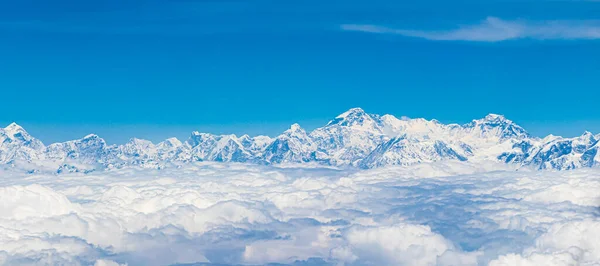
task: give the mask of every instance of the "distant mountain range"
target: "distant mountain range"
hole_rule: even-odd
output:
[[[520,126],[500,115],[491,114],[463,125],[453,124],[443,124],[435,120],[415,119],[399,119],[391,115],[381,115],[369,114],[359,108],[353,108],[341,114],[322,127],[316,129],[309,133],[296,124],[277,137],[257,136],[214,135],[208,133],[192,132],[191,136],[183,142],[175,138],[171,138],[157,144],[145,140],[133,138],[124,145],[109,145],[99,136],[92,134],[76,140],[46,145],[29,134],[15,122],[0,130],[0,165],[21,169],[32,172],[50,171],[58,173],[69,172],[83,172],[132,166],[161,169],[173,165],[197,161],[235,162],[262,164],[305,163],[342,167],[372,168],[393,165],[408,165],[445,160],[473,161],[495,160],[523,167],[563,170],[600,166],[599,143],[600,136],[587,132],[576,138],[565,138],[551,135],[544,138],[533,137]]]

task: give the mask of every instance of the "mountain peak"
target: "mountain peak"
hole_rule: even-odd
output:
[[[177,144],[181,145],[181,141],[175,137],[172,137],[165,140],[165,141],[170,143]]]
[[[476,125],[480,125],[484,124],[489,125],[500,125],[515,124],[514,122],[508,119],[503,115],[495,114],[491,113],[480,119],[476,119],[474,120],[470,123],[468,124]]]
[[[303,130],[301,126],[297,123],[293,123],[295,124],[292,124],[288,130],[289,131],[291,132],[295,132]]]
[[[483,119],[474,120],[470,123],[463,126],[471,129],[477,128],[478,135],[485,136],[483,135],[500,137],[501,139],[514,138],[512,137],[521,138],[531,137],[524,129],[512,121],[506,118],[502,115],[494,114],[487,114]]]
[[[84,138],[46,146],[32,137],[18,124],[12,123],[5,128],[0,128],[2,142],[0,164],[16,160],[53,160],[57,162],[78,159],[84,164],[92,163],[101,167],[117,167],[142,164],[151,167],[161,167],[168,162],[220,161],[270,163],[293,162],[312,162],[335,166],[357,166],[364,165],[371,167],[390,165],[406,165],[414,163],[451,159],[456,160],[497,158],[503,161],[534,164],[544,167],[544,163],[560,163],[546,166],[559,168],[596,165],[600,155],[596,155],[600,137],[586,131],[580,137],[566,138],[549,136],[543,139],[533,138],[520,126],[501,115],[492,113],[463,125],[441,123],[436,120],[403,117],[397,118],[392,115],[367,114],[362,108],[351,108],[336,117],[326,125],[315,129],[309,134],[297,123],[292,124],[286,131],[274,138],[263,136],[251,137],[245,134],[238,138],[234,135],[217,135],[193,131],[188,139],[183,142],[173,137],[156,144],[146,140],[133,138],[123,145],[107,145],[105,140],[92,133]],[[543,151],[546,159],[538,160],[534,152],[546,147]],[[575,166],[559,161],[575,162]]]
[[[4,128],[4,131],[9,133],[11,135],[21,132],[25,132],[25,130],[19,125],[14,122],[13,122],[8,125],[8,126]]]
[[[483,119],[485,121],[506,121],[507,119],[502,115],[490,113],[491,114],[486,115]]]
[[[581,141],[587,144],[592,144],[596,142],[597,140],[596,136],[590,132],[589,131],[585,131],[581,136],[575,138],[579,141]]]
[[[86,135],[83,139],[85,140],[90,139],[95,139],[99,138],[99,136],[95,134],[90,134]]]
[[[363,109],[359,108],[352,108],[347,111],[339,115],[333,120],[332,120],[325,126],[337,126],[350,127],[361,130],[377,132],[381,132],[381,120],[379,116],[367,114]]]
[[[343,118],[345,118],[353,116],[357,116],[366,115],[366,113],[362,108],[356,107],[354,108],[352,108],[345,112],[337,116],[336,119]]]
[[[162,147],[177,147],[182,146],[183,143],[178,139],[174,137],[171,137],[159,143],[157,146]]]
[[[0,132],[3,132],[3,135],[8,136],[9,139],[13,140],[17,140],[20,142],[30,142],[32,141],[37,142],[36,145],[42,146],[43,144],[34,138],[24,129],[19,125],[13,122],[6,127],[4,129],[0,128]]]

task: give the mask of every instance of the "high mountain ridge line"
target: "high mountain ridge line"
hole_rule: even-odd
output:
[[[470,161],[475,162],[487,160],[498,161],[522,167],[563,170],[600,166],[599,144],[600,136],[587,132],[576,138],[566,138],[550,135],[544,138],[532,137],[525,129],[501,115],[492,114],[465,124],[444,124],[434,120],[397,118],[391,115],[379,115],[366,113],[362,108],[353,108],[334,118],[325,125],[310,132],[305,131],[300,125],[294,124],[277,137],[255,136],[218,135],[194,131],[186,141],[171,138],[156,144],[146,140],[134,138],[122,145],[109,145],[97,135],[91,134],[79,139],[45,145],[16,123],[12,123],[5,128],[0,128],[0,165],[14,167],[28,171],[80,172],[135,166],[160,169],[175,164],[202,161],[233,162],[262,164],[309,163],[339,167],[373,168],[394,165],[404,166],[446,160]]]

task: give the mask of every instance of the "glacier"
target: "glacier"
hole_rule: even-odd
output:
[[[463,125],[441,123],[436,120],[397,118],[392,115],[379,115],[366,113],[362,108],[352,108],[336,117],[324,126],[308,132],[296,123],[280,135],[273,138],[266,136],[255,136],[218,135],[193,131],[186,141],[171,138],[157,144],[145,140],[134,138],[122,145],[109,145],[99,136],[91,134],[80,139],[46,145],[31,135],[15,122],[0,130],[0,165],[30,172],[53,172],[57,173],[76,172],[88,173],[96,170],[117,169],[129,166],[158,169],[169,167],[178,167],[186,163],[202,161],[250,163],[260,165],[305,163],[324,166],[361,168],[366,169],[387,166],[403,166],[447,160],[476,162],[499,161],[523,168],[565,170],[600,166],[600,156],[598,152],[600,136],[586,131],[581,137],[565,138],[551,135],[543,138],[531,136],[525,129],[501,115],[491,114]]]

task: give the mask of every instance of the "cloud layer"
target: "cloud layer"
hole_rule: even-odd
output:
[[[420,30],[398,29],[374,25],[352,24],[347,24],[341,25],[341,30],[386,34],[393,34],[439,41],[465,41],[488,42],[494,42],[518,39],[554,40],[559,39],[571,40],[582,39],[600,39],[600,21],[596,20],[564,20],[542,21],[510,20],[504,20],[494,17],[489,17],[477,24],[471,25],[462,25],[457,28],[448,30]]]
[[[600,246],[596,241],[600,236],[600,170],[592,169],[558,172],[530,172],[503,170],[505,165],[457,162],[442,162],[399,168],[386,168],[364,171],[261,166],[238,164],[196,163],[177,169],[153,170],[132,168],[87,174],[43,175],[26,175],[9,171],[0,172],[0,260],[0,264],[161,265],[193,263],[247,264],[360,265],[591,265],[600,260]]]

